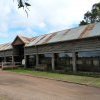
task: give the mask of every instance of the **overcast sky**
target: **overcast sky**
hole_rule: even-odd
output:
[[[12,1],[14,0],[0,0],[0,44],[10,42],[12,42],[16,35],[22,35],[30,37],[33,37],[39,35],[46,34],[52,32],[61,30],[70,28],[77,27],[79,23],[83,18],[85,13],[89,10],[91,10],[92,5],[95,3],[99,2],[99,0],[29,0],[29,1],[32,6],[28,9],[30,9],[29,13],[29,17],[27,19],[26,13],[22,10],[24,9],[18,9],[16,3],[17,0],[15,0],[15,2]]]

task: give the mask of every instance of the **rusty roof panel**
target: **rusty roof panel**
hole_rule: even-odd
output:
[[[37,44],[42,41],[42,40],[46,38],[47,35],[45,35],[41,38],[39,38],[41,39],[37,41],[36,44]]]
[[[46,44],[50,43],[54,43],[64,41],[79,39],[85,38],[89,37],[100,36],[100,23],[94,23],[96,24],[91,24],[83,26],[78,27],[76,28],[68,29],[56,32],[53,33],[40,36],[31,38],[23,37],[24,36],[19,36],[25,43],[25,45],[26,47],[31,46]],[[13,49],[12,48],[11,44],[2,44],[4,45],[0,45],[0,51],[9,49]]]
[[[71,29],[69,29],[62,35],[66,35],[70,30],[71,32]]]
[[[37,44],[35,43],[37,43],[45,36],[44,35],[36,37],[36,39],[30,42],[27,46],[32,46]]]
[[[50,43],[58,41],[62,41],[62,40],[67,34],[65,36],[65,33],[69,30],[64,30],[62,31],[56,32],[56,35],[50,39],[47,43]]]
[[[67,34],[66,37],[65,35],[62,41],[66,41],[75,39],[79,39],[78,38],[80,34],[85,28],[87,26],[82,26],[80,27],[71,29]]]
[[[46,39],[45,40],[44,42],[43,40],[43,44],[47,43],[48,41],[54,37],[57,33],[52,33],[54,34],[50,34],[50,36]]]
[[[96,24],[91,24],[83,26],[82,26],[75,28],[65,30],[52,33],[45,36],[46,35],[44,35],[37,37],[36,37],[35,41],[30,42],[27,46],[42,45],[42,44],[53,43],[57,42],[64,41],[72,40],[85,38],[90,37],[98,36],[99,35],[100,37],[100,23],[94,23]]]
[[[88,34],[91,33],[91,29],[92,31],[95,26],[95,24],[90,24],[90,26],[89,24],[81,34],[79,37],[80,38],[84,38],[90,35]]]
[[[40,39],[42,40],[38,42],[37,45],[41,44],[45,44],[48,39],[52,36],[52,34],[48,34],[42,39]]]
[[[0,51],[12,49],[12,47],[10,43],[6,43],[8,44],[1,44],[0,47]]]
[[[85,26],[84,27],[82,26],[80,28],[73,28],[73,29],[71,29],[69,32],[68,30],[61,31],[57,33],[57,35],[51,39],[48,43],[52,43],[52,42],[58,42],[58,41],[68,41],[69,40],[77,39],[80,34],[82,30],[83,31],[85,27]],[[66,32],[68,33],[65,35]],[[68,32],[67,31],[68,31]]]
[[[18,36],[23,42],[27,44],[28,43],[30,42],[32,38],[28,38],[23,36],[18,35]]]

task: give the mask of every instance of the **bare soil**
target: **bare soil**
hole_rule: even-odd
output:
[[[0,71],[0,100],[100,100],[100,88],[89,87],[87,86],[75,84],[63,82],[52,80],[51,80],[40,78],[33,77],[21,75]]]

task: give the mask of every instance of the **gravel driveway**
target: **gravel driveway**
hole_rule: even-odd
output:
[[[96,88],[80,85],[76,84],[68,83],[52,80],[45,79],[41,78],[31,77],[30,76],[18,75],[13,73],[9,73],[0,71],[0,100],[100,100],[100,88]]]

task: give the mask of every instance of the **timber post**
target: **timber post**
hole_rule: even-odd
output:
[[[56,70],[55,69],[55,54],[53,52],[52,57],[52,71]]]
[[[14,56],[12,56],[12,70],[13,68],[14,66],[15,68],[14,57]]]
[[[24,65],[24,70],[27,66],[27,57],[28,56],[24,55],[25,64]]]
[[[77,72],[76,63],[76,59],[77,61],[76,56],[76,52],[73,52],[72,56],[73,54],[72,58],[73,62],[72,66],[73,64],[73,72],[76,73]]]
[[[39,56],[40,55],[36,54],[36,66],[40,65],[39,64]]]

